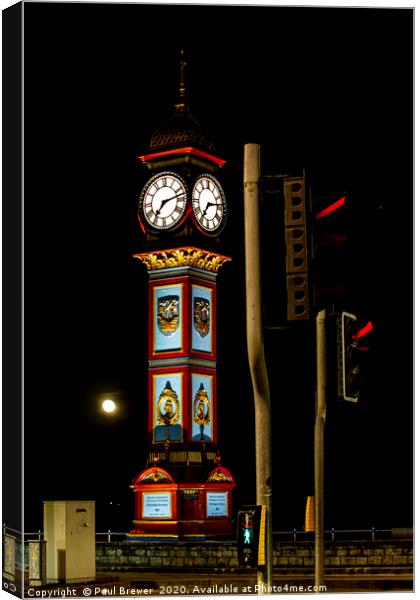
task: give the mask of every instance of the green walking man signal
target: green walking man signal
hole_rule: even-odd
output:
[[[249,566],[253,567],[260,566],[265,564],[265,522],[266,506],[257,505],[255,506],[244,506],[238,511],[237,528],[238,560],[241,566]]]

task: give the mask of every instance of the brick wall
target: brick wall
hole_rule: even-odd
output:
[[[215,542],[209,541],[200,543],[184,542],[172,542],[168,543],[123,541],[121,542],[100,542],[96,544],[96,559],[97,571],[116,571],[173,569],[233,569],[238,567],[236,542]],[[325,565],[330,570],[355,570],[365,572],[379,572],[385,568],[411,571],[413,564],[413,543],[409,540],[386,541],[325,542]],[[275,542],[273,550],[273,567],[279,570],[297,571],[314,570],[314,542]]]

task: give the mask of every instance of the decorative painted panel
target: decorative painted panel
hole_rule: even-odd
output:
[[[213,375],[209,375],[200,373],[193,373],[191,377],[192,405],[192,441],[213,441],[213,420],[214,416],[213,405]]]
[[[182,338],[183,329],[182,316],[183,288],[182,284],[174,284],[170,285],[153,287],[153,352],[182,351]]]
[[[192,291],[192,323],[191,328],[192,334],[191,338],[192,342],[192,350],[211,353],[212,351],[213,332],[212,327],[213,311],[212,294],[213,290],[210,288],[193,284],[191,287]]]
[[[167,440],[181,442],[182,438],[183,419],[182,416],[182,372],[176,373],[154,374],[153,377],[153,435],[154,441],[163,442]]]

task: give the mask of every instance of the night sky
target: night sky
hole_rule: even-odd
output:
[[[223,461],[236,478],[235,506],[255,502],[253,473],[254,449],[253,397],[246,357],[242,173],[243,145],[253,141],[261,145],[263,175],[308,172],[318,193],[347,190],[352,204],[348,215],[353,242],[349,310],[373,321],[363,396],[357,405],[334,402],[328,406],[326,452],[326,527],[387,528],[412,525],[413,433],[413,192],[412,11],[387,9],[177,6],[28,3],[25,12],[25,531],[42,530],[42,500],[90,498],[97,501],[97,530],[128,531],[133,514],[131,480],[145,465],[147,444],[147,273],[131,255],[144,249],[136,213],[139,194],[149,174],[136,158],[147,150],[152,132],[172,115],[176,97],[179,48],[186,48],[188,103],[195,118],[210,131],[216,143],[216,154],[228,161],[223,173],[230,218],[224,233],[224,250],[234,258],[218,275],[218,355],[219,443]],[[265,340],[272,403],[274,529],[303,528],[306,496],[313,493],[312,445],[314,406],[309,328],[298,323],[288,330],[267,330]],[[277,282],[275,228],[271,222],[264,239],[273,241],[264,254],[264,280]],[[122,409],[117,419],[107,419],[97,411],[101,394],[117,393]]]

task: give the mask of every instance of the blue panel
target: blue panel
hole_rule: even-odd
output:
[[[203,440],[210,441],[213,439],[213,398],[212,392],[213,387],[213,376],[201,374],[192,374],[192,440],[197,441]]]
[[[178,351],[182,349],[182,284],[174,284],[154,288],[154,351]]]
[[[182,373],[164,374],[153,375],[153,396],[154,416],[153,420],[154,424],[154,441],[160,441],[164,442],[167,438],[171,441],[182,441]]]
[[[211,323],[213,306],[212,305],[212,289],[196,285],[192,285],[192,323],[191,327],[192,333],[192,349],[198,351],[211,353],[212,349],[212,328]]]

